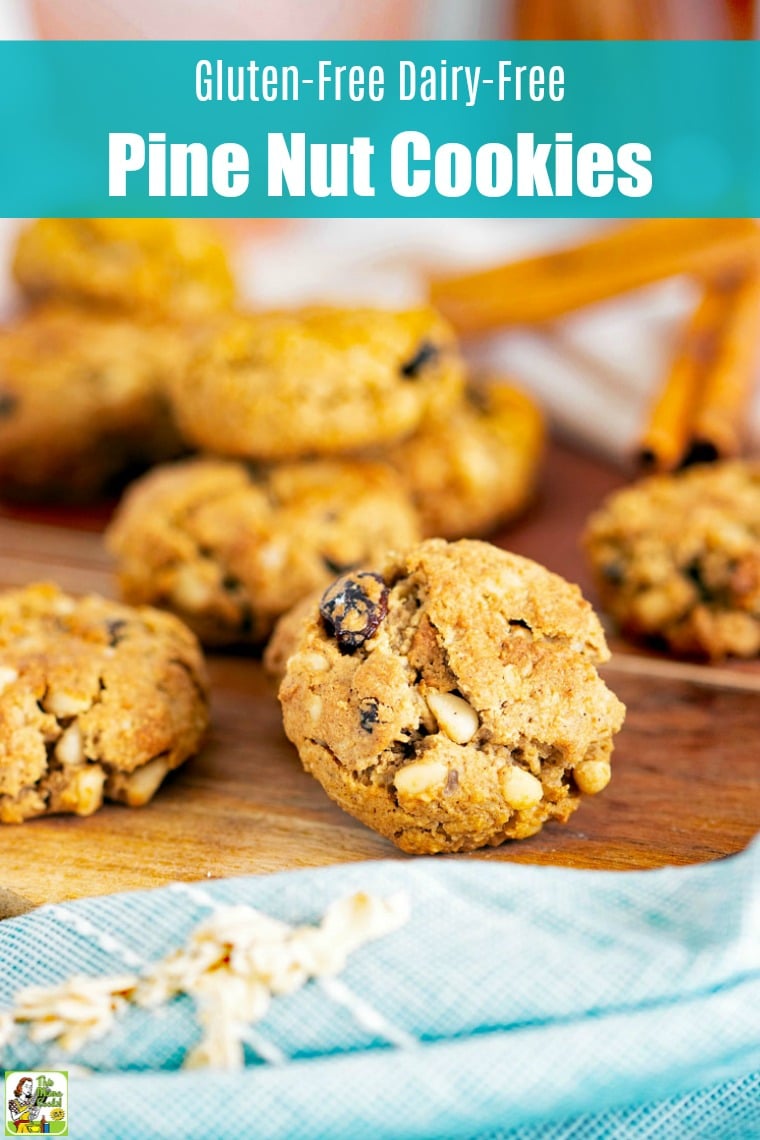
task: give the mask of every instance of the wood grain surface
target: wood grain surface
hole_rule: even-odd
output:
[[[173,880],[191,880],[377,858],[409,858],[331,804],[317,783],[305,774],[282,731],[278,703],[258,661],[244,656],[214,656],[210,662],[213,687],[213,732],[204,752],[171,777],[149,806],[135,810],[112,804],[88,819],[59,817],[0,827],[0,914],[16,913],[31,905],[112,891],[158,886]],[[601,796],[585,800],[567,825],[551,825],[532,839],[465,856],[447,856],[612,869],[646,868],[720,858],[744,848],[760,825],[760,668],[754,663],[715,667],[683,664],[652,656],[612,638],[613,658],[604,676],[629,709],[615,752],[612,784]],[[111,569],[99,536],[108,512],[25,511],[5,512],[0,518],[0,587],[53,578],[72,591],[115,593]],[[622,474],[556,444],[550,452],[541,496],[524,520],[495,540],[577,581],[594,598],[577,541],[586,515],[607,491],[622,481]]]

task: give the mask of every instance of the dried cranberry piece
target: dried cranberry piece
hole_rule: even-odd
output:
[[[362,729],[366,732],[371,735],[379,720],[379,702],[373,697],[363,698],[359,706],[360,724]]]
[[[601,571],[602,575],[606,581],[615,586],[619,586],[623,583],[625,576],[625,572],[624,567],[621,561],[613,559],[602,566]]]
[[[423,367],[431,363],[437,359],[440,354],[440,350],[438,346],[429,341],[422,341],[417,351],[414,356],[400,366],[400,371],[402,376],[407,379],[415,379],[419,374]]]
[[[18,406],[19,400],[17,396],[12,392],[6,389],[0,389],[0,418],[6,418],[12,415]]]
[[[335,576],[344,574],[351,570],[355,567],[356,563],[341,563],[331,558],[327,554],[322,554],[322,561],[327,571],[331,574]]]
[[[362,571],[336,579],[325,592],[320,603],[320,610],[327,632],[335,637],[341,654],[352,654],[368,640],[376,631],[388,612],[388,590],[381,576],[370,571]]]
[[[681,470],[699,464],[714,462],[721,457],[716,446],[713,442],[708,440],[695,439],[690,448],[680,465]]]
[[[694,558],[683,570],[684,574],[693,584],[697,589],[700,601],[709,603],[714,601],[714,592],[705,580],[704,573],[704,569],[698,557]]]
[[[481,386],[477,386],[470,384],[465,391],[465,397],[470,407],[480,414],[485,415],[489,413],[489,392]]]
[[[110,647],[116,647],[123,638],[123,633],[129,623],[124,619],[111,619],[106,622],[106,629]]]

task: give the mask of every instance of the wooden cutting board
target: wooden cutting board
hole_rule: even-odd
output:
[[[240,656],[216,656],[211,659],[214,729],[205,751],[171,778],[149,806],[135,811],[115,804],[86,819],[59,817],[0,827],[0,914],[16,913],[35,904],[128,889],[155,887],[173,880],[193,880],[377,858],[409,858],[331,804],[317,783],[302,771],[296,754],[284,737],[275,694],[256,660]],[[760,825],[760,666],[754,663],[718,667],[683,665],[642,653],[613,638],[614,656],[604,675],[629,709],[615,752],[612,784],[600,797],[585,800],[567,825],[551,825],[533,839],[458,857],[611,869],[645,868],[715,859],[742,849]],[[9,511],[0,517],[0,587],[49,578],[74,591],[115,592],[111,569],[99,536],[108,512]],[[519,525],[495,540],[577,581],[593,599],[577,539],[587,514],[622,477],[603,465],[555,444],[550,453],[540,500]]]

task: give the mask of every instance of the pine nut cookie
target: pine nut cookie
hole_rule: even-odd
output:
[[[589,521],[585,535],[585,545],[602,603],[625,632],[637,637],[657,638],[678,654],[703,656],[717,661],[726,656],[755,657],[760,651],[760,463],[736,461],[694,466],[676,474],[656,475],[612,494]]]
[[[109,489],[125,475],[158,460],[177,456],[183,448],[161,388],[167,374],[185,369],[185,350],[179,338],[167,328],[142,326],[126,319],[53,304],[25,313],[0,332],[0,496],[56,498],[87,498]]]
[[[419,537],[417,516],[395,474],[382,465],[356,461],[307,461],[258,469],[239,461],[199,458],[156,469],[130,488],[107,534],[107,542],[118,561],[119,581],[124,598],[133,603],[152,603],[177,612],[207,644],[260,643],[268,636],[277,618],[309,592],[327,584],[338,572],[381,556],[390,545],[412,545]]]
[[[60,299],[141,315],[191,321],[226,309],[233,303],[235,288],[226,254],[213,229],[201,221],[184,219],[44,218],[31,223],[19,236],[12,268],[17,281],[30,299]]]
[[[74,599],[50,584],[0,593],[0,823],[16,823],[37,816],[55,813],[92,814],[106,798],[139,807],[150,800],[167,773],[197,752],[208,724],[207,690],[204,662],[196,639],[176,618],[147,608],[137,610],[96,596]]]
[[[189,374],[169,386],[175,413],[185,437],[200,448],[223,455],[267,461],[299,458],[305,455],[331,455],[395,440],[414,430],[426,414],[453,406],[463,387],[463,367],[451,330],[435,312],[425,308],[402,312],[374,310],[313,309],[282,313],[231,316],[220,320],[192,361]]]
[[[451,539],[484,535],[523,511],[533,495],[544,441],[544,426],[540,411],[528,396],[506,382],[469,383],[462,400],[447,415],[428,418],[417,432],[383,454],[402,477],[420,514],[423,534]]]
[[[301,628],[279,692],[286,733],[297,748],[303,764],[341,807],[410,853],[465,851],[535,834],[548,819],[567,820],[583,793],[597,793],[609,782],[612,739],[623,723],[624,707],[601,680],[594,666],[609,656],[601,626],[577,587],[530,561],[479,541],[430,539],[402,555],[388,557],[381,569],[349,573],[332,583]]]

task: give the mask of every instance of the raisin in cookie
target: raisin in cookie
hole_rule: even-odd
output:
[[[595,665],[609,657],[601,626],[579,589],[534,563],[479,541],[431,539],[401,556],[389,556],[380,572],[360,571],[336,579],[300,630],[280,690],[285,729],[306,767],[339,805],[411,854],[469,850],[535,834],[548,819],[566,820],[577,805],[581,792],[596,793],[608,783],[613,736],[622,724],[625,709],[599,678]]]
[[[200,221],[183,219],[66,219],[45,218],[35,221],[19,235],[13,266],[14,275],[24,291],[32,299],[56,298],[138,314],[190,321],[229,308],[234,299],[234,283],[225,252],[212,228]]]
[[[17,497],[86,498],[108,489],[135,468],[178,455],[183,448],[161,388],[167,375],[184,369],[186,358],[181,340],[167,328],[141,326],[123,318],[97,314],[66,306],[50,305],[31,311],[0,331],[0,495]]]
[[[661,638],[676,653],[705,656],[717,660],[729,654],[749,658],[760,652],[760,464],[737,461],[692,467],[680,473],[654,476],[613,494],[589,521],[584,542],[594,572],[602,603],[626,632],[636,636]]]
[[[444,410],[457,400],[463,384],[463,368],[451,329],[429,308],[406,311],[319,309],[288,313],[231,316],[220,321],[194,358],[188,376],[169,386],[175,413],[185,437],[200,447],[219,454],[264,460],[280,460],[312,455],[330,455],[394,440],[414,430],[432,409]]]
[[[130,488],[106,537],[118,560],[120,586],[127,601],[153,603],[177,612],[209,644],[264,641],[279,616],[312,590],[325,585],[340,571],[381,556],[390,545],[412,545],[419,537],[417,517],[395,474],[381,465],[357,461],[308,461],[258,469],[237,461],[200,458],[156,469]]]
[[[36,816],[62,812],[89,815],[102,805],[104,797],[138,807],[149,801],[166,775],[197,751],[208,724],[206,680],[203,659],[196,639],[176,618],[147,608],[137,610],[94,596],[75,599],[47,584],[0,594],[0,822],[15,823]]]
[[[486,385],[469,383],[463,399],[447,415],[428,418],[414,435],[390,448],[384,455],[402,477],[419,512],[424,535],[451,539],[488,533],[523,510],[534,492],[544,436],[542,415],[528,396],[502,381]]]

